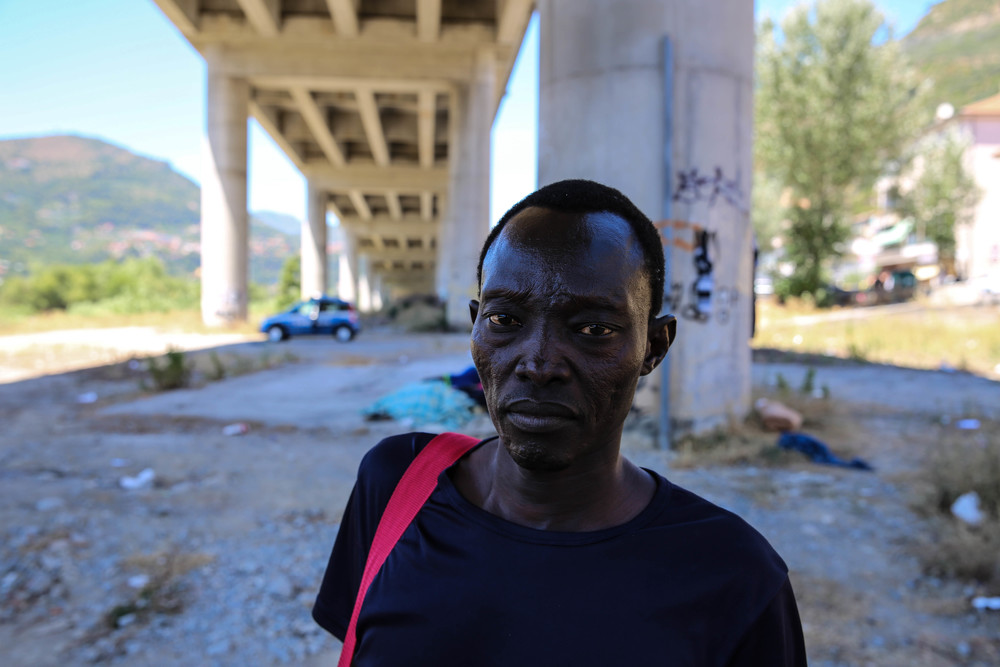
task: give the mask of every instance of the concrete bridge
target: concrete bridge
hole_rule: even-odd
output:
[[[661,377],[651,379],[640,393],[650,412],[671,413],[662,430],[699,431],[743,415],[749,406],[752,273],[749,209],[752,139],[753,2],[744,0],[355,0],[153,0],[207,61],[207,148],[202,183],[202,311],[205,322],[218,324],[247,318],[247,116],[255,117],[308,180],[308,219],[302,241],[302,293],[327,291],[326,214],[333,211],[346,231],[337,292],[367,308],[375,296],[433,292],[446,300],[449,324],[468,328],[467,301],[476,293],[475,274],[479,248],[489,229],[490,128],[532,11],[540,13],[539,183],[574,177],[590,178],[620,188],[661,227],[668,264],[666,308],[680,315],[679,337]]]
[[[338,292],[366,309],[375,291],[454,294],[463,324],[468,318],[466,305],[480,245],[489,230],[490,128],[533,8],[532,0],[416,0],[156,0],[159,7],[203,56],[207,65],[208,150],[202,185],[202,310],[206,322],[219,323],[246,318],[247,232],[246,189],[246,118],[251,114],[308,179],[308,225],[303,230],[302,293],[326,292],[326,215],[329,210],[339,218],[346,234]]]

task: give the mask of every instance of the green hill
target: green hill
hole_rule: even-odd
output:
[[[123,148],[95,139],[73,136],[51,136],[0,141],[0,276],[25,274],[42,265],[90,263],[130,257],[158,256],[175,275],[193,275],[199,264],[200,191],[194,182],[173,170],[168,163],[136,155]],[[252,218],[250,234],[250,280],[264,284],[276,282],[283,261],[298,252],[298,237],[288,232],[295,228],[285,215],[265,213],[267,224]]]
[[[919,72],[933,82],[932,104],[950,103],[957,109],[970,103],[993,95],[1000,91],[1000,3],[996,0],[946,0],[933,6],[913,31],[902,39],[903,48]]]

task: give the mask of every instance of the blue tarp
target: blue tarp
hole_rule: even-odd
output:
[[[380,398],[362,412],[369,419],[387,418],[392,419],[412,419],[415,425],[433,424],[442,426],[449,430],[460,430],[473,416],[472,410],[475,404],[469,396],[441,381],[427,381],[408,384],[393,392]]]

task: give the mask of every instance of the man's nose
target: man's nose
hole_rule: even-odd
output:
[[[552,327],[538,326],[533,328],[528,335],[524,337],[515,372],[521,378],[538,385],[543,385],[556,380],[562,380],[568,378],[569,370],[564,350],[565,342]]]

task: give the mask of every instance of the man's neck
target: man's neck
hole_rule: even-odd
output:
[[[522,468],[512,459],[503,445],[497,440],[492,447],[475,452],[459,475],[456,484],[465,497],[488,512],[519,525],[545,530],[576,532],[594,531],[623,524],[638,515],[651,501],[656,485],[651,476],[621,456],[617,448],[606,450],[599,456],[564,470],[538,471]]]

